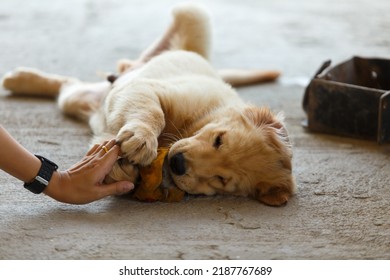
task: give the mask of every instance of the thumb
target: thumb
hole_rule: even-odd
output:
[[[134,189],[134,184],[130,182],[126,181],[119,181],[121,182],[116,182],[111,184],[99,186],[100,190],[99,195],[100,193],[101,198],[112,195],[121,195],[127,193],[132,190]]]

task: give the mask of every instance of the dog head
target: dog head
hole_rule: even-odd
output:
[[[286,129],[283,124],[283,118],[280,114],[275,116],[268,108],[258,108],[251,105],[240,109],[229,108],[222,112],[216,112],[212,121],[188,138],[182,139],[173,144],[169,153],[169,162],[172,176],[176,185],[183,190],[192,194],[204,194],[209,195],[226,193],[241,196],[251,196],[268,205],[278,206],[286,203],[294,190],[294,182],[291,163],[292,153]]]

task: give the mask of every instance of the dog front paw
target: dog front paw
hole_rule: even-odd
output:
[[[124,126],[119,132],[117,136],[117,142],[120,143],[121,148],[122,156],[127,158],[131,163],[135,164],[139,164],[143,166],[150,164],[157,156],[158,143],[157,139],[150,130],[144,128],[130,129]]]
[[[136,182],[138,177],[139,171],[137,167],[133,165],[124,158],[119,158],[115,163],[112,168],[112,169],[109,174],[107,174],[104,180],[105,183],[108,184],[115,182],[121,181],[125,181]]]

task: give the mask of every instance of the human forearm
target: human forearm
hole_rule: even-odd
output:
[[[109,195],[125,193],[133,189],[134,185],[130,182],[117,182],[110,184],[104,184],[104,178],[109,173],[117,159],[119,152],[119,146],[117,146],[115,140],[107,141],[100,145],[95,145],[80,162],[77,163],[69,169],[64,171],[54,171],[47,186],[36,188],[36,185],[26,187],[35,193],[39,193],[43,190],[45,194],[61,202],[76,204],[85,204],[99,199]],[[27,150],[11,137],[5,129],[0,124],[0,169],[1,169],[24,182],[31,182],[35,184],[34,178],[39,174],[42,164],[41,160]]]
[[[32,181],[37,174],[40,168],[41,164],[40,160],[22,146],[8,134],[8,132],[0,125],[0,141],[1,145],[0,154],[0,168],[11,175],[19,179],[24,182],[28,182]]]

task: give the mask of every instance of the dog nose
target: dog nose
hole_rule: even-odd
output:
[[[177,154],[175,154],[170,160],[169,164],[171,169],[173,173],[180,176],[185,174],[186,170],[185,163],[185,158],[182,152]]]

